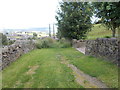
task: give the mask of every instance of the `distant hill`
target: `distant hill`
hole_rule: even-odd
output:
[[[25,32],[31,31],[35,31],[46,32],[47,33],[49,29],[47,27],[44,27],[40,28],[34,28],[22,29],[1,29],[0,32],[4,32],[2,33],[9,32],[13,32],[17,31],[20,32],[18,31],[23,32],[27,31]]]

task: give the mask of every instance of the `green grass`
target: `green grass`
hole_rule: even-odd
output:
[[[101,38],[105,38],[103,37],[108,36],[112,37],[112,31],[107,29],[106,27],[100,24],[96,24],[94,25],[93,25],[92,29],[89,33],[88,31],[87,38],[88,39],[92,39]],[[117,36],[117,32],[116,30],[116,34]]]
[[[54,49],[38,49],[33,51],[32,51],[27,54],[23,55],[23,56],[13,63],[3,71],[3,88],[11,88],[15,87],[16,88],[80,88],[83,86],[78,85],[75,81],[75,79],[73,75],[72,74],[72,70],[65,65],[60,63],[59,58],[57,56],[58,50]],[[35,73],[33,74],[27,74],[27,73],[29,70],[29,66],[40,66],[34,71]]]
[[[86,56],[81,53],[77,51],[72,48],[68,48],[70,49],[62,50],[61,49],[61,54],[67,58],[68,61],[69,59],[69,62],[77,67],[85,73],[90,75],[91,76],[95,77],[102,81],[102,82],[106,83],[107,86],[113,88],[118,88],[118,67],[110,62],[100,59],[92,57],[93,56]]]
[[[77,51],[73,48],[53,48],[49,49],[40,49],[34,50],[24,55],[14,62],[8,67],[3,70],[3,88],[14,88],[12,87],[19,88],[81,88],[82,86],[77,84],[74,77],[72,73],[72,70],[65,65],[60,63],[59,55],[63,57],[64,59],[69,61],[72,65],[73,64],[85,73],[86,73],[92,76],[96,77],[100,80],[104,82],[110,87],[118,87],[118,70],[116,66],[106,61],[98,59],[88,56],[86,56],[81,53]],[[34,71],[34,73],[32,74],[28,74],[26,73],[30,71],[30,66],[35,67],[33,66],[38,66]]]

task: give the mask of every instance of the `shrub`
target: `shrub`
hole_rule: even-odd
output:
[[[104,36],[104,38],[111,38],[111,36]]]
[[[44,48],[48,48],[52,47],[52,46],[55,42],[55,40],[51,38],[43,38],[45,39],[41,39],[37,40],[36,45],[37,48],[39,49]]]
[[[36,47],[39,49],[43,48],[42,47],[42,40],[38,40],[36,43]]]
[[[2,33],[0,33],[0,38],[2,42],[3,45],[8,45],[8,41],[7,36]]]
[[[50,38],[43,38],[45,39],[41,39],[37,40],[36,45],[36,46],[38,49],[45,48],[66,48],[71,47],[71,42],[70,41],[63,38],[62,39],[58,41],[54,39]]]
[[[66,48],[71,47],[71,42],[70,41],[65,39],[66,38],[62,38],[59,42],[60,42],[60,47],[62,48]]]
[[[9,46],[10,45],[14,43],[16,41],[14,40],[9,40],[8,44],[9,42]]]

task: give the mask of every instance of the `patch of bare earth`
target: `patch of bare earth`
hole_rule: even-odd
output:
[[[26,74],[31,75],[35,73],[35,70],[40,66],[37,65],[35,66],[29,66],[29,68],[30,68]]]
[[[61,57],[58,58],[61,60],[61,63],[66,65],[70,68],[72,69],[73,73],[74,76],[77,83],[81,85],[85,88],[108,88],[104,83],[100,81],[96,78],[88,75],[83,72],[80,70],[75,66],[71,64],[69,64],[68,60],[65,60],[65,58],[61,56]]]

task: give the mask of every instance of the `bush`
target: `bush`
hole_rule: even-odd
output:
[[[71,47],[71,45],[70,41],[63,38],[62,39],[58,41],[51,38],[43,38],[45,39],[41,39],[37,40],[36,45],[36,46],[38,49],[45,48],[66,48]]]
[[[111,36],[104,36],[104,38],[111,38]]]
[[[10,45],[14,43],[16,41],[14,40],[9,40],[8,44],[9,42],[9,46]]]
[[[8,41],[7,36],[2,33],[0,33],[0,38],[2,42],[2,45],[8,45]]]
[[[45,39],[41,39],[37,40],[36,45],[37,48],[39,49],[44,48],[48,48],[52,47],[52,46],[55,42],[55,40],[51,38],[43,38]]]
[[[71,47],[71,42],[70,41],[65,39],[66,38],[62,38],[59,42],[60,42],[60,48],[66,48]]]

